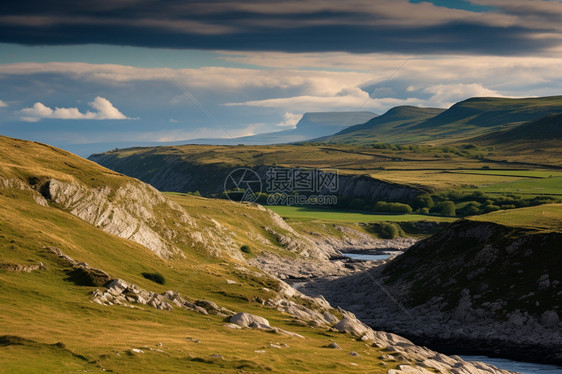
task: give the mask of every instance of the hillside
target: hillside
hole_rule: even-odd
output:
[[[512,129],[487,136],[477,139],[490,144],[521,143],[528,141],[542,140],[543,141],[562,140],[562,113],[546,116],[520,125]]]
[[[419,347],[398,336],[371,330],[346,311],[332,309],[324,300],[305,297],[284,283],[249,264],[252,257],[266,250],[298,260],[311,246],[308,241],[273,213],[257,206],[221,202],[208,212],[201,198],[185,196],[179,205],[142,182],[116,173],[64,151],[42,144],[0,137],[0,285],[0,360],[4,371],[30,373],[87,371],[138,372],[277,372],[281,373],[314,372],[356,372],[358,368],[381,373],[403,373],[414,365],[449,373],[456,367],[474,371],[477,365],[491,373],[501,372],[484,364],[472,364]],[[255,252],[241,251],[241,244],[249,244]],[[385,354],[389,346],[392,352],[399,352],[400,358]],[[296,244],[289,248],[280,238]],[[341,349],[323,348],[336,343]],[[241,224],[240,215],[249,218]]]
[[[425,108],[410,106],[399,106],[390,109],[387,112],[364,123],[349,127],[339,132],[327,137],[311,140],[314,142],[347,143],[352,144],[356,143],[363,144],[368,141],[375,142],[385,140],[392,132],[399,131],[405,134],[405,130],[420,123],[425,120],[433,117],[444,111],[444,109],[434,108]]]
[[[403,334],[416,341],[451,352],[462,351],[466,354],[495,354],[518,360],[562,363],[562,324],[560,320],[562,299],[562,278],[559,270],[562,265],[562,255],[559,244],[562,239],[562,210],[560,204],[490,213],[473,219],[458,221],[431,237],[419,242],[385,266],[339,279],[326,278],[304,288],[304,292],[310,295],[323,294],[331,304],[347,307],[372,326]],[[377,283],[384,284],[383,290],[372,286]]]
[[[423,110],[419,108],[411,113],[406,112],[414,118],[393,119],[393,110],[404,111],[403,106],[392,109],[384,115],[371,120],[373,126],[365,125],[348,129],[331,138],[324,138],[325,141],[337,143],[366,144],[376,142],[407,144],[431,143],[436,144],[452,144],[468,140],[473,137],[483,136],[499,131],[508,129],[525,122],[536,120],[545,116],[562,113],[562,96],[517,99],[476,97],[456,103],[448,109],[443,111],[428,108]],[[386,114],[390,114],[387,119]]]

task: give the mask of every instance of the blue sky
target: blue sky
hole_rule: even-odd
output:
[[[398,104],[443,107],[472,96],[544,96],[561,94],[562,2],[553,0],[477,0],[463,1],[349,0],[259,2],[255,1],[172,1],[136,0],[81,3],[62,0],[57,2],[33,1],[5,5],[0,21],[0,134],[45,142],[76,151],[82,145],[89,151],[87,144],[101,143],[96,150],[103,151],[104,147],[216,137],[241,136],[293,128],[302,114],[311,111],[344,111],[365,110],[381,113]]]

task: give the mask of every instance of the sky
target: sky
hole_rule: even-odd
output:
[[[345,0],[246,1],[155,0],[29,1],[4,4],[0,17],[0,134],[49,143],[63,148],[91,150],[88,144],[99,143],[98,152],[110,144],[118,146],[206,138],[229,138],[294,128],[303,113],[314,111],[371,111],[380,114],[397,105],[444,107],[473,96],[529,97],[562,94],[562,0]]]

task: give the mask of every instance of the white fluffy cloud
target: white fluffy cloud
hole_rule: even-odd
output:
[[[5,107],[9,106],[4,102],[5,101],[0,100],[0,108]]]
[[[32,107],[23,109],[19,111],[20,119],[27,122],[36,122],[42,119],[63,119],[82,120],[86,119],[93,120],[99,120],[116,119],[120,120],[125,119],[130,119],[113,106],[113,104],[107,99],[97,96],[89,105],[97,111],[88,111],[84,113],[80,112],[78,108],[74,107],[66,108],[62,108],[56,107],[53,109],[39,102],[35,103]]]

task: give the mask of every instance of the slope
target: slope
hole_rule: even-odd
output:
[[[440,112],[436,109],[426,108],[413,110],[409,107],[395,107],[385,114],[370,121],[372,125],[366,124],[347,129],[332,137],[323,138],[318,140],[340,143],[366,144],[376,142],[383,142],[401,144],[413,143],[452,144],[466,141],[471,138],[492,134],[498,131],[509,129],[524,122],[536,120],[547,115],[562,113],[562,96],[515,99],[506,98],[478,97],[472,98],[456,103],[448,109]],[[406,111],[406,119],[394,119],[395,109],[398,113]]]
[[[381,374],[401,366],[447,367],[446,373],[455,365],[474,371],[474,366],[413,345],[402,338],[368,329],[347,312],[332,310],[323,299],[306,298],[282,282],[247,264],[247,254],[235,254],[227,248],[239,247],[241,238],[257,247],[287,251],[274,241],[258,240],[255,233],[272,232],[298,238],[279,217],[259,207],[237,205],[236,213],[253,217],[238,226],[232,224],[234,217],[229,218],[229,230],[236,230],[235,237],[220,229],[222,216],[207,217],[204,212],[204,203],[197,203],[197,212],[188,212],[142,182],[112,172],[93,163],[47,145],[0,137],[0,287],[0,359],[3,371],[29,373],[85,371],[142,372],[356,372],[358,368]],[[263,316],[275,327],[242,328],[224,323],[232,314],[240,311]],[[328,327],[343,317],[347,326],[359,327],[366,337],[357,341]],[[140,239],[156,238],[169,245],[170,253],[156,251]],[[387,346],[397,346],[401,359],[382,354]],[[332,339],[342,350],[325,349]],[[358,352],[362,360],[350,357],[350,351]],[[124,225],[111,225],[118,218]]]
[[[424,108],[412,106],[399,106],[390,109],[382,115],[374,118],[365,123],[349,127],[333,135],[317,139],[312,140],[312,142],[348,143],[352,144],[357,143],[363,144],[366,142],[376,142],[380,139],[387,139],[394,132],[399,131],[404,133],[406,129],[419,123],[427,119],[435,116],[444,111],[444,109],[434,108]]]

